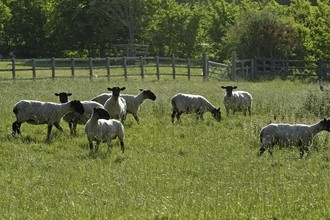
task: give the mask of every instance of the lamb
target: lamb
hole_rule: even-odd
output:
[[[312,145],[313,137],[317,134],[322,131],[326,131],[330,132],[330,120],[324,119],[315,124],[311,125],[299,124],[270,124],[262,128],[260,135],[260,139],[262,146],[259,150],[258,155],[261,156],[268,147],[270,155],[272,155],[274,145],[285,146],[299,146],[300,150],[300,157],[302,158],[305,151],[308,155],[309,151],[308,146]]]
[[[127,106],[126,102],[124,98],[120,97],[120,91],[122,91],[126,89],[125,87],[120,88],[118,87],[111,87],[113,88],[108,87],[107,89],[110,91],[112,91],[112,94],[110,98],[105,102],[104,107],[109,113],[111,119],[117,119],[117,120],[121,119],[121,121],[123,124],[126,118],[127,110]]]
[[[81,101],[82,104],[85,110],[84,114],[81,114],[81,115],[76,112],[70,112],[66,114],[63,118],[64,121],[68,122],[71,136],[76,134],[76,130],[77,124],[85,125],[91,116],[94,108],[98,107],[99,108],[103,108],[103,105],[99,104],[98,102],[92,101]],[[62,93],[55,93],[56,96],[59,96],[61,104],[62,103],[68,102],[68,96],[72,96],[72,93],[60,92]]]
[[[171,100],[172,108],[172,123],[174,123],[174,120],[175,116],[180,123],[181,119],[180,121],[180,115],[183,113],[196,113],[196,119],[201,118],[203,121],[203,114],[208,111],[211,112],[212,115],[219,123],[221,118],[220,106],[219,108],[215,108],[207,99],[202,96],[198,95],[186,94],[179,93],[175,95],[174,95]]]
[[[60,127],[60,122],[62,117],[69,112],[74,111],[82,115],[85,111],[83,106],[79,100],[74,100],[70,102],[61,104],[50,102],[44,102],[32,100],[21,100],[14,105],[13,110],[16,116],[16,121],[12,125],[12,131],[13,135],[17,134],[21,134],[20,128],[22,123],[27,122],[27,123],[36,125],[43,124],[48,124],[47,140],[49,139],[53,125],[62,132],[63,130],[61,126]]]
[[[252,100],[253,100],[251,94],[245,91],[237,91],[233,92],[234,89],[237,89],[237,86],[221,86],[221,88],[226,90],[226,93],[224,97],[223,102],[225,106],[227,113],[227,117],[229,114],[229,110],[230,110],[234,111],[233,112],[234,115],[236,111],[243,111],[245,116],[246,116],[246,112],[248,109],[250,117],[251,116]]]
[[[89,142],[90,150],[91,154],[93,151],[93,141],[96,141],[95,152],[99,151],[98,150],[99,144],[103,142],[107,142],[108,148],[112,148],[112,140],[117,137],[120,139],[120,143],[122,152],[123,154],[125,149],[124,144],[124,128],[123,124],[119,121],[115,119],[110,119],[110,116],[108,112],[102,108],[93,108],[93,112],[91,118],[87,122],[84,129],[86,135]]]
[[[138,124],[140,123],[137,114],[140,109],[140,105],[142,104],[145,99],[150,99],[153,101],[157,100],[156,99],[156,95],[150,90],[142,89],[140,89],[141,92],[137,95],[122,94],[119,96],[123,98],[126,100],[127,108],[127,113],[133,114],[133,115],[135,119]],[[102,94],[94,98],[93,101],[96,101],[104,105],[105,101],[111,97],[111,94],[105,93]]]

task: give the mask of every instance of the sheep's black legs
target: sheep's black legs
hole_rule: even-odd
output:
[[[266,149],[263,145],[259,150],[258,155],[261,156],[265,151]]]
[[[124,153],[125,147],[124,148],[124,143],[121,139],[120,142],[122,153]]]
[[[172,119],[172,123],[174,123],[174,119],[176,114],[176,111],[173,111],[171,115]]]
[[[137,115],[138,114],[133,114],[134,117],[138,124],[140,124],[139,119]],[[172,118],[173,118],[173,117],[172,116]]]
[[[19,134],[21,133],[20,130],[21,123],[18,123],[16,120],[14,123],[13,121],[12,128],[12,134],[15,135],[16,133]]]
[[[51,133],[52,129],[52,125],[48,125],[47,139],[49,139],[49,137]]]
[[[57,123],[54,123],[54,125],[59,131],[63,132],[63,128]],[[49,133],[50,133],[50,132],[49,131]]]

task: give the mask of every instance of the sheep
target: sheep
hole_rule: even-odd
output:
[[[138,124],[140,123],[137,114],[140,109],[140,105],[142,104],[145,99],[150,99],[153,101],[157,100],[156,99],[156,95],[150,90],[144,89],[140,89],[140,93],[137,95],[123,94],[119,95],[126,100],[127,108],[127,113],[133,114],[133,115],[135,119]],[[112,94],[104,93],[100,95],[91,100],[96,101],[104,105],[105,101],[112,96],[110,95]]]
[[[115,119],[110,119],[110,115],[105,109],[101,108],[93,108],[93,112],[91,118],[87,122],[85,126],[84,131],[86,135],[88,140],[91,154],[93,151],[93,141],[96,141],[95,152],[99,151],[98,150],[99,144],[103,142],[107,142],[108,148],[112,148],[112,140],[117,137],[120,139],[120,143],[122,152],[123,154],[125,149],[124,144],[124,128],[123,124],[119,121]]]
[[[76,134],[76,130],[77,124],[85,125],[91,116],[94,107],[103,108],[103,107],[104,106],[97,102],[93,101],[81,101],[82,104],[85,110],[84,114],[77,114],[79,113],[73,111],[66,114],[63,118],[64,121],[68,122],[70,130],[70,135],[75,135]],[[61,104],[62,103],[68,102],[68,96],[72,96],[72,93],[60,92],[62,93],[55,93],[56,96],[59,96]]]
[[[207,99],[202,96],[198,95],[186,94],[178,93],[171,98],[172,110],[172,123],[174,123],[174,120],[175,116],[180,123],[181,119],[180,121],[180,115],[183,113],[196,113],[196,119],[201,118],[203,121],[203,114],[208,111],[211,112],[212,115],[219,123],[221,118],[220,106],[219,108],[215,108]]]
[[[237,86],[221,86],[221,88],[226,90],[226,93],[223,99],[223,102],[225,106],[227,113],[227,117],[229,114],[229,110],[230,110],[234,111],[233,112],[234,115],[236,111],[243,111],[245,116],[246,116],[246,112],[248,109],[250,117],[251,115],[252,101],[253,99],[250,93],[249,93],[245,91],[237,91],[233,92],[234,89],[237,89]]]
[[[111,119],[117,119],[117,120],[121,119],[121,121],[123,124],[126,118],[127,110],[127,106],[126,102],[124,98],[120,97],[120,91],[122,91],[126,89],[125,87],[120,88],[118,87],[111,87],[113,88],[108,87],[107,89],[110,91],[112,91],[112,94],[110,98],[105,102],[104,107],[109,113]]]
[[[83,106],[79,100],[74,100],[67,103],[63,103],[59,104],[51,102],[44,102],[32,100],[21,100],[14,105],[13,110],[16,117],[16,121],[12,125],[12,133],[13,135],[17,134],[21,134],[20,128],[22,123],[27,122],[27,123],[36,125],[43,124],[48,124],[47,140],[49,139],[53,125],[62,132],[63,130],[61,126],[60,127],[60,122],[62,117],[69,112],[74,111],[82,115],[85,111]]]
[[[309,151],[308,146],[312,145],[313,137],[317,134],[322,131],[326,131],[330,132],[330,120],[324,119],[315,124],[311,125],[299,124],[275,124],[273,123],[263,127],[260,133],[260,142],[262,143],[262,147],[259,150],[258,155],[261,156],[268,147],[269,149],[269,154],[272,155],[274,145],[285,146],[299,146],[300,150],[300,157],[302,158],[305,151],[308,155]]]

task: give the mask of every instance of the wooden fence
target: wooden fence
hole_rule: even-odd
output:
[[[203,54],[203,58],[199,59],[164,57],[118,57],[96,58],[62,58],[40,59],[18,59],[0,60],[0,80],[27,80],[66,78],[78,78],[83,77],[92,79],[96,77],[105,77],[109,80],[113,77],[124,77],[126,81],[130,76],[137,76],[143,79],[147,76],[156,76],[157,80],[162,76],[170,75],[174,79],[178,76],[185,76],[190,80],[191,76],[201,77],[206,81],[209,77],[209,72],[211,71],[211,77],[217,78],[221,79],[220,75],[229,75],[229,66],[208,61],[206,54]],[[222,65],[215,69],[216,65]],[[225,73],[222,69],[228,72]]]
[[[298,76],[296,77],[305,76],[311,76],[321,78],[329,76],[330,72],[330,62],[326,62],[321,60],[316,61],[294,60],[285,60],[265,58],[257,58],[240,60],[236,60],[236,54],[234,51],[232,54],[232,66],[231,70],[233,79],[242,78],[268,77],[279,76]]]

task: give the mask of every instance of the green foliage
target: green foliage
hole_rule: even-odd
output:
[[[328,219],[330,215],[327,202],[330,198],[329,187],[330,169],[329,133],[323,132],[315,137],[311,155],[300,160],[297,148],[275,148],[273,158],[266,154],[257,158],[257,152],[260,146],[259,135],[261,128],[271,122],[277,122],[314,124],[327,115],[316,115],[311,111],[327,99],[317,98],[326,95],[321,93],[318,84],[299,81],[284,81],[277,79],[272,81],[254,82],[221,82],[214,80],[204,81],[197,77],[190,80],[178,77],[174,80],[165,77],[157,82],[154,76],[147,76],[143,82],[138,78],[130,78],[126,81],[118,77],[108,81],[102,78],[92,80],[82,79],[69,80],[65,79],[28,81],[0,81],[1,88],[5,88],[2,92],[0,115],[0,155],[0,184],[2,188],[0,192],[1,219],[191,219]],[[11,124],[15,119],[11,107],[21,99],[33,99],[58,102],[55,92],[64,91],[73,93],[71,99],[88,100],[105,91],[109,85],[126,86],[125,93],[138,94],[140,88],[147,88],[155,92],[157,98],[154,102],[147,100],[143,103],[139,114],[141,123],[137,124],[131,115],[128,115],[125,125],[125,136],[126,152],[122,155],[118,139],[113,142],[114,146],[109,152],[105,144],[100,145],[99,154],[89,155],[87,139],[83,132],[83,126],[78,125],[76,136],[70,137],[67,123],[61,122],[64,132],[59,132],[54,128],[50,142],[45,141],[47,126],[22,124],[22,135],[12,137],[11,132]],[[203,95],[216,106],[220,106],[223,113],[221,123],[216,122],[209,113],[205,113],[203,122],[196,122],[194,115],[182,114],[182,124],[172,124],[170,117],[171,112],[170,97],[179,92],[183,92]],[[236,84],[239,89],[249,91],[253,96],[253,112],[251,117],[244,117],[242,113],[226,116],[222,102],[224,93],[220,85]],[[310,109],[306,103],[315,99],[317,100]],[[324,89],[330,88],[330,84],[323,83]]]

